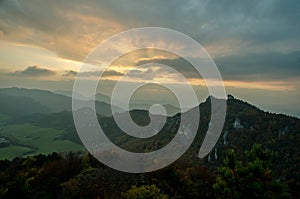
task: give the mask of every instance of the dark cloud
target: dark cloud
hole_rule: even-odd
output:
[[[196,1],[192,0],[184,1],[179,0],[169,1],[149,1],[143,0],[135,2],[133,6],[129,6],[134,2],[126,0],[121,2],[113,1],[101,1],[101,5],[111,10],[115,10],[117,12],[105,13],[121,21],[129,26],[160,26],[178,30],[191,36],[202,44],[209,44],[213,42],[230,38],[239,39],[248,44],[247,48],[253,47],[259,45],[282,42],[292,41],[295,39],[299,41],[300,29],[298,22],[300,15],[300,1],[296,0],[289,0],[285,1],[275,0],[267,0],[263,1],[259,0],[246,1],[234,0],[225,1],[213,0],[202,0]]]
[[[125,74],[114,70],[108,70],[103,73],[103,77],[118,76],[122,76]]]
[[[182,58],[178,58],[174,59],[158,59],[142,60],[137,63],[137,65],[150,64],[156,65],[154,63],[160,64],[163,65],[168,66],[174,69],[187,78],[201,78],[201,77],[191,64],[186,60]],[[169,74],[173,72],[167,68],[163,67],[160,67],[159,69],[154,72],[157,74]]]
[[[256,80],[254,81],[277,80],[286,80],[292,78],[300,78],[300,51],[296,51],[291,53],[283,53],[273,52],[252,54],[227,56],[219,58],[214,59],[214,60],[220,71],[222,75],[224,80],[242,80],[249,81]],[[150,63],[157,63],[169,66],[173,68],[177,71],[183,75],[188,78],[201,78],[195,69],[191,65],[191,64],[181,57],[176,59],[161,59],[143,60],[137,63],[137,65],[145,64]],[[161,73],[167,70],[162,68],[155,72]]]
[[[81,77],[98,77],[102,71],[98,71],[82,72],[78,73],[74,71],[72,72],[74,75],[75,77],[77,74]],[[122,76],[125,74],[114,70],[109,69],[111,70],[106,70],[106,71],[102,73],[102,77],[107,77],[118,76]]]
[[[54,75],[57,73],[53,71],[45,68],[43,68],[36,66],[30,66],[25,69],[21,71],[16,71],[12,73],[10,73],[10,75],[23,76],[37,76],[35,77],[42,76],[47,76]]]
[[[62,75],[65,76],[76,76],[77,74],[77,72],[72,70],[69,70],[65,71],[66,72]]]
[[[128,72],[128,76],[132,78],[147,80],[152,80],[154,78],[157,73],[158,72],[154,72],[153,69],[149,68],[151,69],[146,70],[146,71],[134,69],[135,70],[131,70]]]
[[[283,53],[273,52],[252,54],[242,55],[236,55],[228,56],[220,58],[216,58],[215,61],[223,75],[224,79],[237,80],[245,80],[250,81],[255,80],[259,80],[261,81],[274,79],[275,80],[286,80],[292,78],[300,78],[300,51],[296,51],[291,53]]]

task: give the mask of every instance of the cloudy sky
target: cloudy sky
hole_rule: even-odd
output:
[[[266,110],[300,116],[300,88],[299,84],[300,70],[300,0],[257,0],[247,1],[233,0],[229,1],[207,0],[168,1],[152,0],[141,0],[137,1],[127,0],[118,1],[104,0],[91,1],[75,0],[71,1],[63,0],[0,0],[0,87],[10,87],[14,86],[52,90],[72,90],[73,81],[79,70],[85,57],[101,42],[114,34],[133,28],[146,27],[150,26],[169,28],[186,34],[201,44],[215,61],[222,75],[227,92],[252,103]],[[133,78],[143,73],[144,79],[151,80],[155,79],[154,71],[161,69],[157,67],[148,68],[136,68],[140,64],[150,63],[154,61],[164,64],[170,65],[188,78],[200,91],[204,85],[201,80],[182,58],[164,52],[152,51],[134,52],[119,59],[105,72],[104,79],[108,87],[121,76],[128,73]],[[176,78],[170,74],[160,72],[164,76],[163,80],[176,83]],[[82,75],[89,78],[97,77],[95,72],[86,72]],[[118,48],[127,48],[121,44]]]

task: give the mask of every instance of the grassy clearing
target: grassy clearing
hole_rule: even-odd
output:
[[[20,144],[32,147],[38,149],[33,153],[28,155],[33,155],[42,153],[43,154],[48,154],[54,152],[75,151],[84,150],[83,146],[80,145],[67,140],[61,140],[55,139],[66,132],[63,131],[49,128],[44,128],[36,126],[29,124],[18,124],[16,125],[9,125],[3,128],[0,134],[9,137],[13,137]],[[8,154],[13,154],[16,149],[14,146],[6,147],[1,149],[0,159],[6,158],[4,152]],[[23,152],[29,152],[24,150],[23,148]],[[22,147],[25,148],[31,150],[28,148]]]
[[[23,156],[23,154],[28,153],[31,149],[26,147],[18,146],[12,146],[11,144],[11,146],[3,148],[0,148],[0,159],[12,159],[16,157]]]

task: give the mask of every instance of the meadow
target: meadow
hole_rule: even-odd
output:
[[[7,147],[0,148],[0,159],[11,159],[18,156],[23,156],[41,154],[48,154],[53,152],[76,151],[80,151],[84,150],[83,146],[75,143],[68,140],[63,140],[59,137],[66,133],[66,132],[62,130],[58,130],[50,128],[44,128],[32,125],[33,124],[16,124],[14,125],[8,125],[3,127],[0,131],[0,136],[4,137],[8,139],[11,144]]]

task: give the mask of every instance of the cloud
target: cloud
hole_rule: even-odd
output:
[[[155,71],[154,73],[153,69],[150,68],[145,71],[136,69],[131,70],[128,72],[128,76],[135,79],[150,80],[154,80],[152,79],[156,76],[157,72]]]
[[[61,75],[66,76],[76,76],[77,74],[77,72],[72,70],[67,70],[67,72],[66,70],[64,74]]]
[[[108,70],[103,73],[103,77],[106,77],[119,76],[119,77],[124,75],[124,73],[113,70]]]
[[[128,0],[120,1],[103,0],[99,1],[93,0],[87,1],[73,0],[75,1],[59,0],[47,1],[31,0],[23,1],[19,0],[9,1],[1,1],[0,12],[0,22],[1,38],[5,40],[39,46],[57,53],[60,57],[80,61],[99,43],[113,34],[131,28],[149,26],[159,26],[178,30],[190,36],[205,46],[214,46],[225,41],[227,46],[218,50],[210,49],[216,58],[227,53],[229,48],[231,54],[252,53],[259,51],[264,52],[271,48],[276,49],[280,52],[290,52],[299,49],[300,27],[298,23],[300,1],[296,0],[279,1],[271,0],[264,0],[242,1],[234,0],[223,2],[216,0],[201,0],[197,1],[191,0],[185,1],[175,0],[171,2],[158,0],[150,1],[132,1]],[[229,41],[240,41],[239,45]]]
[[[10,73],[10,75],[19,76],[31,76],[29,77],[33,76],[35,77],[44,76],[49,76],[57,74],[55,73],[57,72],[44,68],[43,68],[36,66],[30,66],[25,69],[21,71],[16,71],[12,73]]]
[[[141,61],[137,62],[137,65],[150,64],[151,62],[151,64],[155,63],[168,66],[174,69],[187,78],[201,78],[199,74],[198,73],[189,62],[182,58],[178,58],[170,59],[167,58],[157,59],[158,58],[154,59],[140,60]],[[154,72],[157,74],[162,74],[167,75],[172,73],[172,71],[167,69],[168,68],[161,67]],[[174,70],[173,74],[175,72]]]
[[[79,61],[82,61],[87,54],[100,42],[112,34],[121,31],[123,26],[113,19],[107,18],[101,15],[99,9],[95,9],[96,1],[84,2],[79,0],[71,1],[73,2],[56,0],[44,2],[36,0],[30,0],[26,2],[16,0],[14,1],[2,1],[0,8],[0,28],[3,32],[2,39],[7,41],[20,43],[42,47],[54,52],[59,56],[63,58]]]
[[[289,53],[270,52],[264,53],[253,53],[242,55],[236,55],[226,56],[214,59],[215,62],[219,69],[224,80],[232,80],[255,81],[278,80],[283,81],[285,80],[299,78],[300,76],[300,51],[296,51]],[[137,65],[145,64],[150,63],[157,63],[169,66],[173,68],[183,75],[188,78],[201,78],[196,70],[191,66],[189,62],[182,58],[177,58],[175,59],[152,59],[142,60],[137,63]],[[161,73],[166,72],[165,68],[160,68],[155,72]],[[169,69],[167,72],[170,73]]]
[[[69,71],[64,71],[66,72],[62,75],[65,76],[72,76],[74,77],[78,75],[78,76],[83,77],[98,77],[102,71],[92,71],[78,72],[71,70],[67,70]],[[102,73],[102,77],[109,77],[118,76],[122,76],[125,74],[111,69],[110,70],[106,70],[106,71]]]
[[[227,56],[215,59],[215,61],[223,75],[225,79],[236,80],[253,81],[258,80],[262,81],[269,80],[279,80],[286,81],[284,80],[299,78],[300,76],[300,51],[294,51],[296,52],[286,53],[271,52],[263,53],[254,53],[243,55],[237,55]]]

